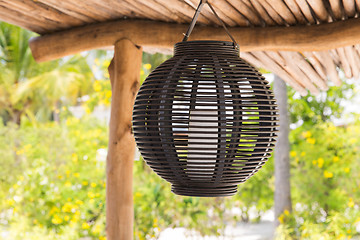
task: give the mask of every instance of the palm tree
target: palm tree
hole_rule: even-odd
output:
[[[62,103],[75,103],[78,97],[90,91],[93,77],[91,70],[86,61],[85,57],[78,55],[74,57],[61,60],[38,64],[34,60],[28,45],[28,40],[34,35],[27,31],[3,22],[0,25],[0,114],[5,122],[11,121],[19,125],[22,117],[24,114],[34,119],[49,119],[51,112],[58,108]]]
[[[275,214],[275,220],[276,226],[279,225],[278,217],[286,211],[291,212],[292,208],[290,186],[290,163],[289,154],[290,150],[289,135],[290,130],[289,125],[289,118],[288,105],[287,101],[288,99],[286,83],[279,77],[275,75],[273,87],[279,110],[280,119],[278,139],[276,146],[274,155],[275,163],[275,192],[274,196]]]

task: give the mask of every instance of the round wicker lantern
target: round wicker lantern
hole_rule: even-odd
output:
[[[276,138],[277,116],[277,108],[274,96],[267,81],[256,69],[239,57],[239,48],[235,41],[210,4],[206,1],[201,1],[183,41],[175,44],[174,56],[157,67],[146,79],[140,89],[136,98],[133,113],[133,131],[138,148],[147,164],[160,176],[171,183],[173,193],[181,195],[206,197],[229,196],[236,193],[238,184],[244,182],[260,169],[270,156]],[[233,42],[216,41],[187,41],[196,21],[198,15],[204,2],[208,4],[229,35]]]
[[[239,51],[232,42],[212,41],[191,41],[176,43],[174,57],[163,63],[150,74],[141,87],[136,99],[133,114],[133,129],[138,148],[147,164],[160,176],[171,183],[173,192],[180,195],[197,196],[227,196],[235,194],[237,190],[237,184],[244,182],[260,169],[267,160],[274,146],[277,118],[276,104],[268,83],[257,70],[239,57]]]

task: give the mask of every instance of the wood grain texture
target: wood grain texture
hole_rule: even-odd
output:
[[[330,53],[327,51],[317,51],[319,52],[314,52],[315,56],[321,61],[326,69],[326,72],[329,79],[337,86],[341,85],[341,81],[337,71],[336,68],[336,66],[334,62],[331,57]]]
[[[259,2],[258,0],[248,0],[254,8],[258,13],[258,15],[262,17],[262,18],[265,22],[266,25],[271,26],[275,26],[276,24],[276,22],[272,19],[268,13],[264,8]],[[245,3],[247,2],[245,1],[244,1]]]
[[[127,39],[123,39],[115,42],[115,50],[114,57],[109,67],[109,71],[112,89],[112,95],[111,110],[109,132],[109,141],[106,172],[107,181],[106,188],[106,225],[107,239],[112,240],[133,240],[133,223],[134,219],[132,186],[133,176],[133,163],[134,159],[135,143],[131,128],[132,112],[135,97],[140,86],[139,78],[142,59],[142,50]]]
[[[321,63],[312,52],[303,52],[303,53],[306,57],[306,58],[316,70],[317,72],[321,77],[323,79],[324,79],[326,83],[326,80],[327,78],[324,66]]]
[[[181,41],[181,34],[186,31],[187,25],[149,21],[135,20],[122,20],[86,26],[43,36],[32,39],[30,43],[34,58],[38,61],[46,61],[55,59],[83,51],[112,46],[117,39],[128,37],[134,41],[137,45],[158,48],[172,48],[175,43]],[[241,51],[319,51],[327,50],[356,44],[360,44],[360,31],[357,30],[360,23],[360,19],[347,19],[349,20],[318,25],[304,26],[280,27],[264,28],[260,27],[256,28],[230,28],[229,30],[238,42],[241,47]],[[222,30],[215,27],[205,26],[197,26],[189,40],[206,40],[211,39],[228,41],[228,37]]]
[[[291,11],[297,20],[300,24],[307,24],[307,20],[306,19],[301,11],[300,7],[297,4],[295,0],[285,0],[285,2],[288,7]]]
[[[261,4],[264,9],[266,9],[267,12],[271,18],[275,21],[277,25],[288,25],[282,18],[275,10],[272,5],[270,5],[267,1],[263,0],[258,0],[258,3]]]
[[[329,1],[331,8],[332,11],[334,15],[335,19],[339,20],[343,19],[344,15],[343,14],[343,9],[341,5],[341,0],[329,0]]]
[[[289,72],[294,73],[293,78],[297,79],[297,81],[306,87],[313,95],[317,95],[320,93],[318,89],[313,83],[309,76],[303,72],[298,63],[297,59],[295,59],[296,53],[287,52],[281,51],[282,52],[278,52],[285,58],[287,64],[283,67],[286,68],[284,69],[289,68]]]
[[[228,26],[237,26],[235,25],[242,26],[247,26],[250,24],[249,23],[245,17],[237,11],[237,9],[232,6],[228,1],[222,0],[212,0],[211,3],[217,10],[216,11],[220,18],[223,19],[226,17],[228,17],[235,23]]]
[[[307,0],[307,1],[309,5],[312,9],[320,22],[327,22],[329,18],[329,16],[324,4],[323,1],[315,0]]]
[[[341,67],[343,69],[344,73],[347,78],[351,78],[352,77],[352,73],[350,65],[349,60],[345,53],[345,49],[343,48],[338,48],[336,50],[340,59]]]
[[[289,9],[286,4],[282,1],[274,0],[266,0],[273,8],[277,13],[277,14],[285,20],[289,25],[293,25],[297,24],[297,21],[293,14]]]
[[[355,5],[355,1],[353,0],[343,0],[343,4],[345,12],[348,17],[354,17],[355,15],[356,9]]]
[[[254,9],[242,1],[232,0],[227,0],[232,6],[234,8],[238,11],[244,16],[245,16],[247,20],[252,24],[250,25],[258,26],[262,26],[263,22],[260,18],[259,16]]]
[[[359,76],[359,59],[355,51],[354,50],[353,46],[346,46],[348,47],[344,47],[346,57],[347,57],[349,63],[351,68],[352,76],[356,78],[357,77]]]
[[[303,96],[305,96],[308,94],[306,89],[290,75],[291,74],[284,69],[284,68],[271,57],[270,57],[268,52],[254,51],[256,52],[247,53],[241,52],[241,57],[242,57],[254,65],[258,67],[262,67],[280,76],[292,87],[297,91]]]
[[[296,2],[301,10],[303,14],[307,20],[310,24],[315,24],[316,22],[314,17],[312,13],[309,5],[306,1],[307,0],[296,0]]]

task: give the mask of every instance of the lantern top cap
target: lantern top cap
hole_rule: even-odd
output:
[[[201,41],[187,41],[179,42],[174,45],[174,55],[210,55],[208,54],[215,55],[219,54],[224,55],[234,55],[239,56],[239,46],[233,42],[225,41],[203,40]]]

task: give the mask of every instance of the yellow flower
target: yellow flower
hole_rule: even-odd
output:
[[[89,114],[93,111],[87,106],[84,106],[85,111],[88,115]]]
[[[344,234],[339,234],[336,239],[340,239],[343,240],[345,236]]]
[[[307,138],[307,140],[306,141],[311,144],[315,144],[315,142],[316,142],[314,138]]]
[[[332,178],[333,177],[333,173],[329,172],[326,170],[324,172],[324,177],[327,178]]]
[[[339,157],[338,156],[334,156],[333,158],[333,162],[338,162],[339,161]]]
[[[85,221],[82,225],[82,228],[85,229],[89,229],[90,227],[90,225],[86,222]]]
[[[148,70],[151,69],[152,65],[151,67],[151,64],[144,64],[144,68]]]
[[[78,173],[74,173],[74,176],[77,178],[81,177],[80,176],[80,174]]]
[[[109,71],[105,71],[104,73],[104,77],[108,79],[110,76],[108,72]]]
[[[71,218],[67,215],[65,215],[64,219],[65,221],[69,221],[70,219]]]
[[[139,192],[137,192],[134,194],[135,198],[139,198],[143,195]]]
[[[95,199],[95,194],[92,192],[88,192],[88,194],[87,194],[89,198],[93,199],[94,197]]]
[[[140,73],[142,76],[144,74],[144,70],[141,70]]]
[[[331,131],[335,131],[336,129],[337,128],[333,125],[332,125],[328,127],[328,130]]]
[[[93,87],[94,91],[98,92],[101,91],[102,87],[100,81],[96,80],[93,84]]]
[[[91,182],[91,187],[95,188],[97,185],[97,184],[93,182],[92,184]]]
[[[101,236],[100,235],[99,240],[106,240],[106,237],[105,236]]]
[[[63,207],[62,208],[62,212],[71,212],[71,211],[73,207],[74,206],[70,203],[65,203]]]
[[[15,203],[16,202],[12,199],[8,199],[7,201],[6,199],[6,203],[10,206],[13,206]]]
[[[300,156],[303,157],[307,154],[305,152],[301,152]]]
[[[316,165],[317,163],[316,159],[315,161],[314,159],[312,162],[313,165]]]
[[[82,184],[83,186],[87,186],[88,185],[88,181],[83,181]]]
[[[109,90],[105,92],[105,97],[108,98],[106,99],[111,98],[112,94],[113,93]]]
[[[324,159],[322,158],[318,158],[317,162],[318,160],[318,167],[321,168],[322,168],[324,163]]]
[[[92,230],[93,233],[95,234],[99,234],[101,231],[101,225],[96,225]]]
[[[72,156],[72,160],[73,162],[77,162],[78,160],[78,155],[75,153],[73,153]]]
[[[70,181],[66,181],[65,183],[65,187],[71,187],[72,185]]]
[[[38,222],[35,218],[33,221],[33,225],[34,223],[36,225]]]
[[[74,202],[78,205],[83,205],[83,201],[79,200],[77,200]]]
[[[55,214],[51,221],[52,223],[57,225],[62,223],[64,221],[56,214]]]
[[[70,170],[66,170],[66,174],[68,178],[71,172]]]
[[[60,210],[55,206],[54,205],[50,211],[50,215],[54,214],[56,212],[60,212]]]
[[[94,62],[98,67],[100,64],[100,62],[98,58],[96,58],[95,57]]]
[[[282,213],[278,218],[279,221],[282,225],[284,222],[284,216]]]
[[[357,141],[356,138],[351,138],[350,141],[351,144],[357,143],[355,142]]]
[[[348,207],[352,208],[353,206],[354,208],[355,202],[354,204],[353,198],[349,198]]]
[[[351,168],[348,167],[344,168],[344,172],[347,173],[351,172],[350,171],[350,169]]]
[[[296,151],[290,151],[290,156],[292,157],[296,157],[297,154]]]
[[[305,138],[310,138],[311,137],[311,133],[308,131],[306,131],[302,133],[302,136]]]

